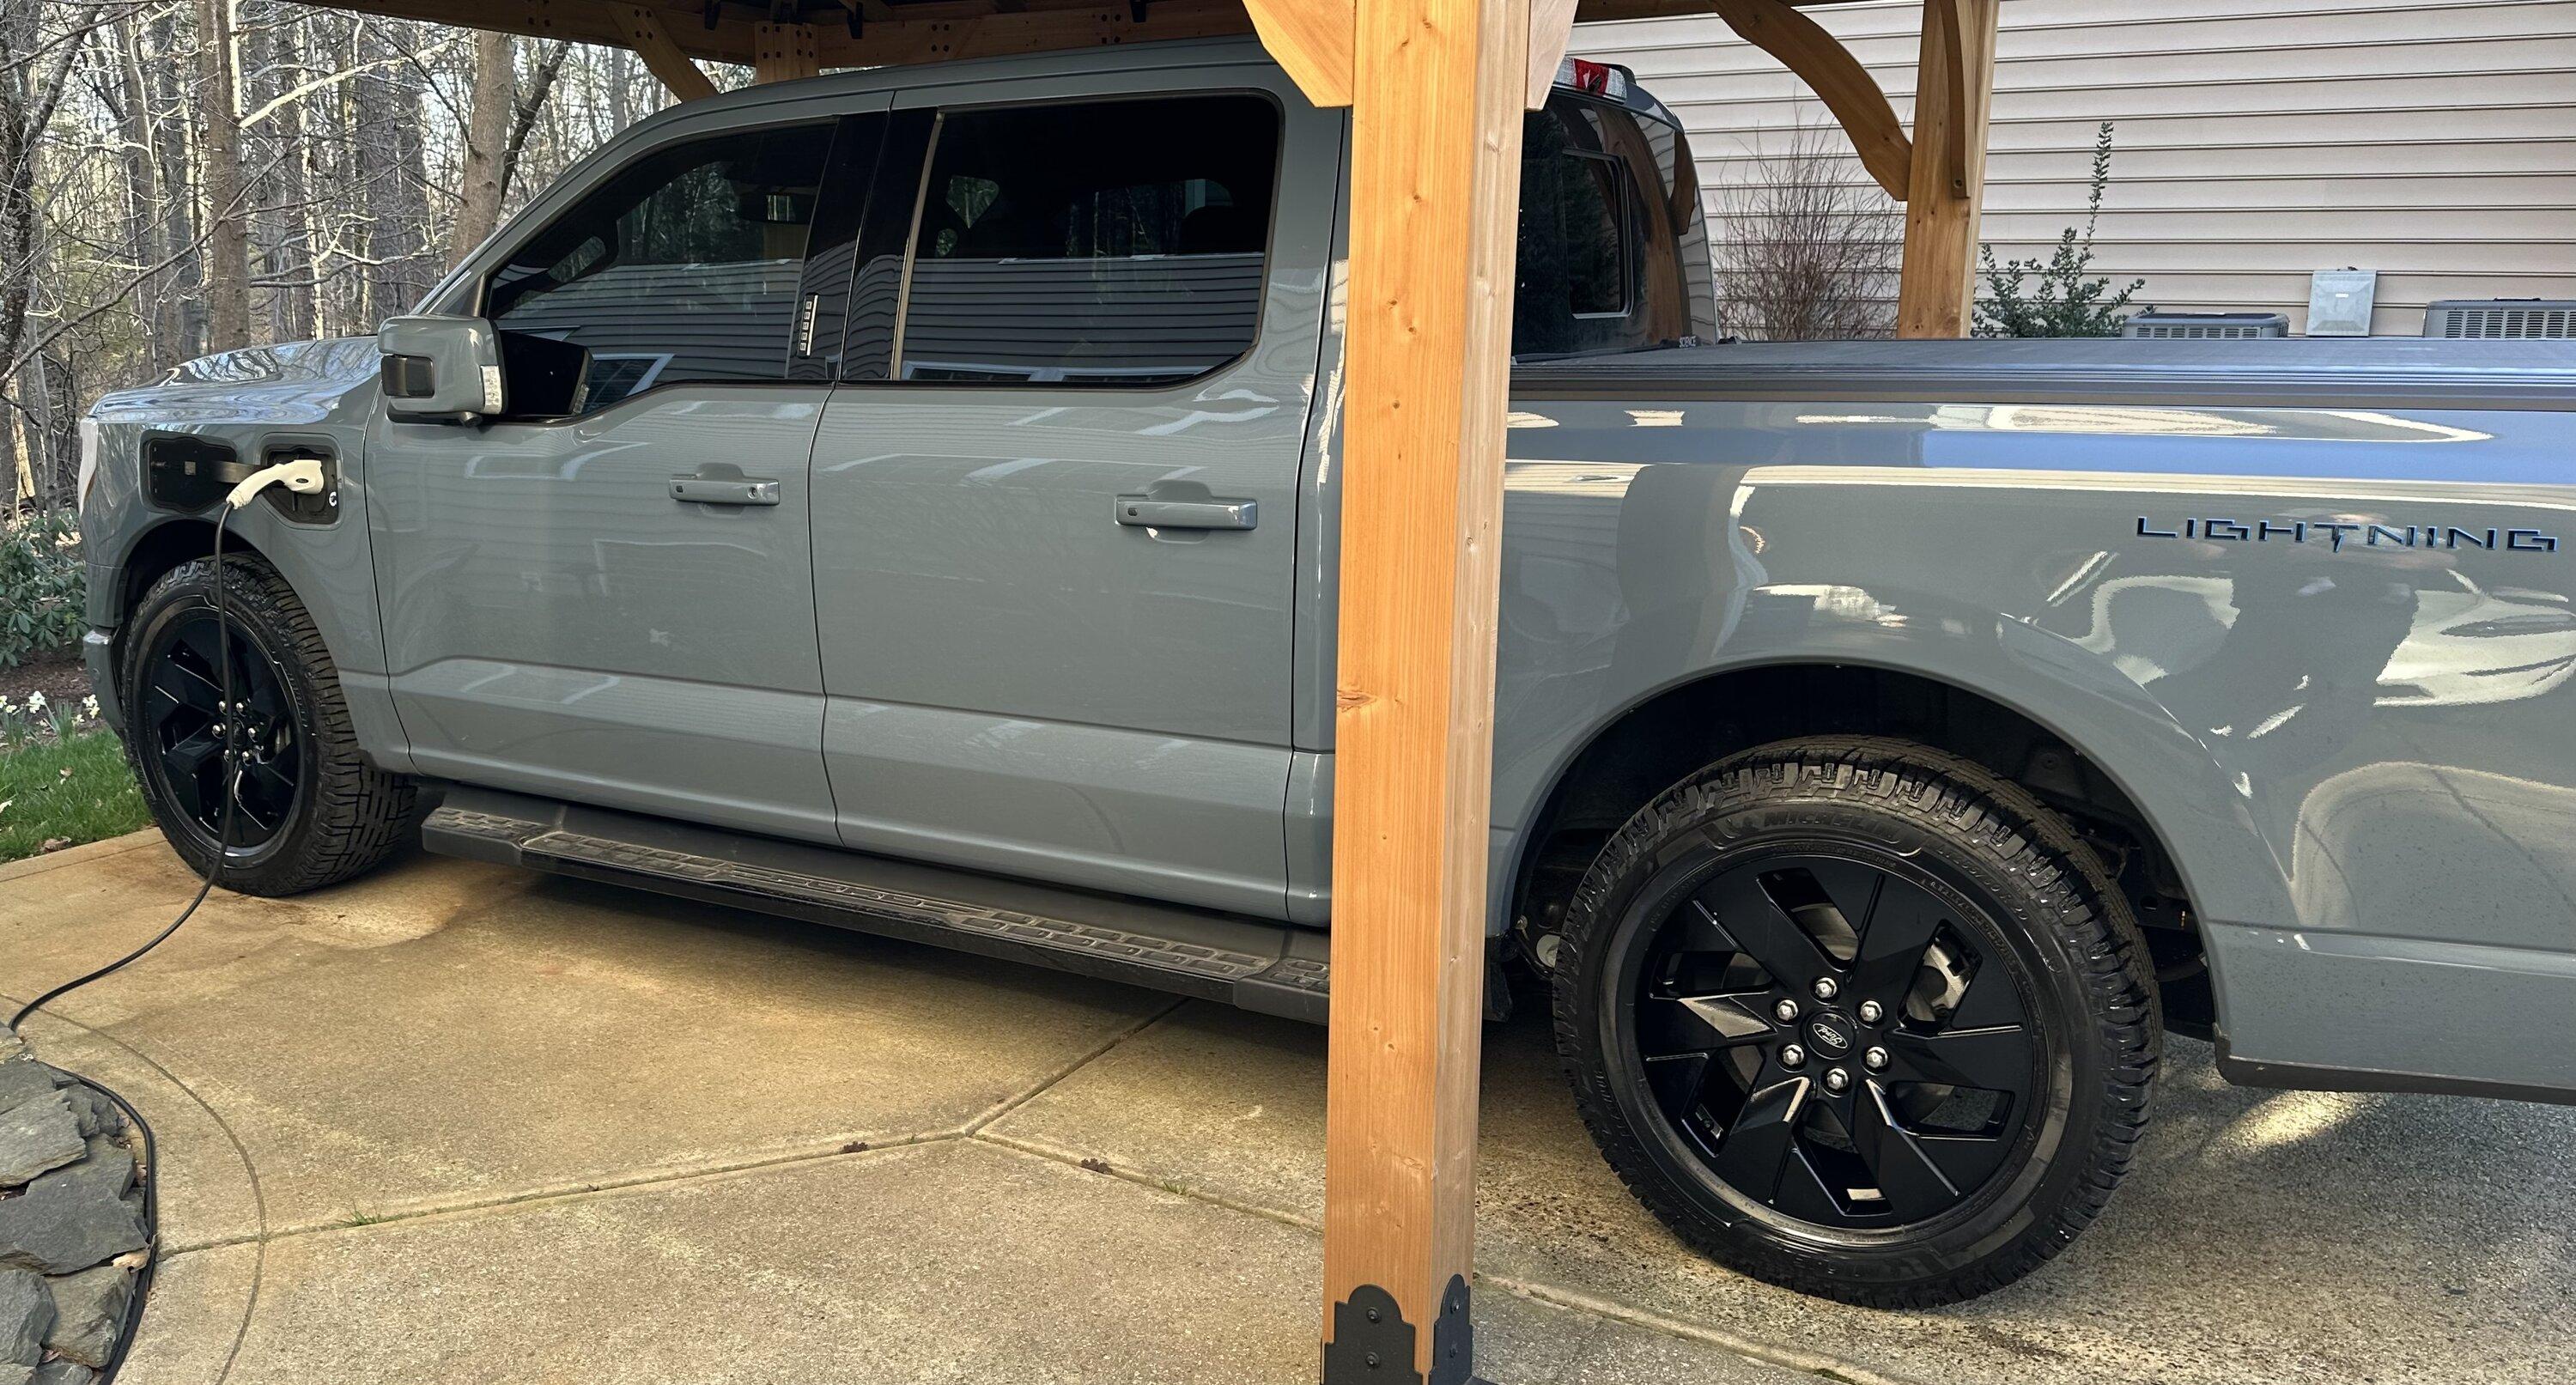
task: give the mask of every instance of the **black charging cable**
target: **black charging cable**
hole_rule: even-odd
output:
[[[211,554],[213,587],[212,604],[218,629],[218,689],[219,787],[221,792],[214,857],[191,901],[149,941],[114,961],[46,991],[19,1008],[9,1020],[9,1029],[18,1032],[31,1015],[56,999],[121,970],[158,947],[190,919],[227,871],[235,805],[246,760],[233,752],[238,721],[230,648],[231,615],[223,545],[231,515],[272,484],[283,484],[306,495],[321,490],[323,479],[317,461],[302,460],[274,465],[252,474],[230,492],[217,514]],[[157,1138],[140,1112],[122,1094],[79,1074],[65,1074],[113,1103],[138,1135],[145,1245],[151,1253],[137,1274],[113,1352],[98,1379],[104,1385],[114,1380],[129,1350],[158,1264]]]

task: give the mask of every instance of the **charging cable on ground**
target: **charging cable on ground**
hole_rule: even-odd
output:
[[[326,481],[319,460],[300,458],[267,466],[247,476],[232,489],[218,510],[212,548],[213,596],[218,646],[219,717],[231,717],[235,708],[230,653],[231,614],[227,603],[223,547],[230,517],[272,485],[282,485],[298,495],[321,492]],[[225,873],[242,762],[232,743],[232,721],[222,721],[221,795],[215,853],[205,877],[193,898],[165,928],[138,948],[104,966],[50,989],[21,1007],[10,1019],[10,1029],[19,1029],[30,1015],[51,1001],[120,970],[155,949],[189,919]]]
[[[300,458],[259,469],[234,486],[218,510],[212,548],[213,602],[218,630],[219,716],[230,716],[235,701],[230,658],[230,614],[222,548],[230,517],[271,486],[280,485],[297,494],[318,494],[326,479],[318,459]],[[233,721],[223,721],[221,799],[214,857],[198,890],[176,917],[146,943],[112,962],[47,991],[20,1007],[9,1020],[9,1030],[20,1031],[30,1015],[56,999],[124,968],[167,940],[193,915],[226,870],[241,763],[231,743]],[[75,1074],[75,1080],[106,1097],[117,1107],[139,1136],[143,1199],[142,1217],[147,1246],[158,1247],[157,1140],[149,1124],[131,1102],[105,1085]],[[112,1382],[124,1363],[159,1261],[157,1253],[146,1260],[137,1275],[112,1351],[99,1380]]]

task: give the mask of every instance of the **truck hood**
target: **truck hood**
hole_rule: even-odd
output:
[[[380,355],[372,336],[289,343],[217,353],[179,365],[158,382],[105,394],[91,411],[101,422],[147,422],[164,426],[203,425],[239,421],[278,426],[315,426],[363,417],[376,400]]]

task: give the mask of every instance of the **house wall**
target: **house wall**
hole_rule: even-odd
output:
[[[2380,270],[2375,332],[2415,335],[2428,302],[2449,297],[2576,297],[2576,0],[2004,0],[1984,223],[1984,236],[2005,257],[2043,253],[2083,212],[2092,138],[2101,119],[2117,121],[2113,175],[2096,242],[2101,273],[2148,280],[2135,302],[2179,310],[2280,309],[2303,331],[2310,271],[2350,266]],[[1798,123],[1830,123],[1822,107],[1780,65],[1711,18],[1584,25],[1575,32],[1574,54],[1628,65],[1690,128],[1716,235],[1724,233],[1725,188],[1759,174],[1761,153],[1779,154]],[[1870,67],[1902,116],[1910,119],[1921,5],[1881,1],[1812,11]],[[1856,163],[1844,163],[1849,181],[1867,183]]]

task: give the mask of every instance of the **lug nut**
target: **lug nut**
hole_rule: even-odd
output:
[[[1819,1000],[1831,1001],[1838,992],[1838,984],[1830,977],[1818,979],[1813,986],[1813,992]]]
[[[1803,1046],[1794,1043],[1784,1046],[1779,1053],[1779,1060],[1783,1066],[1794,1068],[1802,1066],[1807,1056]]]
[[[1863,1001],[1858,1008],[1858,1016],[1865,1023],[1876,1024],[1884,1018],[1884,1010],[1878,1001]]]
[[[1783,999],[1777,1003],[1774,1009],[1775,1016],[1783,1023],[1795,1022],[1800,1011],[1795,1001]]]
[[[1890,1061],[1890,1055],[1884,1047],[1873,1047],[1864,1052],[1863,1059],[1865,1066],[1873,1070],[1885,1069]]]
[[[1837,1093],[1843,1092],[1848,1088],[1850,1081],[1847,1071],[1840,1068],[1834,1068],[1825,1073],[1824,1084],[1829,1091]]]

